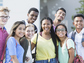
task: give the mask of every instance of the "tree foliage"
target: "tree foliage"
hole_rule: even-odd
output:
[[[75,11],[76,9],[76,13],[80,13],[84,15],[84,0],[80,0],[79,3],[81,4],[80,8],[76,8]]]

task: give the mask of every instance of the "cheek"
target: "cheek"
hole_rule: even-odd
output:
[[[28,36],[28,32],[25,32],[25,36],[27,37]]]
[[[31,34],[34,35],[34,32]]]
[[[57,32],[54,33],[57,34]]]

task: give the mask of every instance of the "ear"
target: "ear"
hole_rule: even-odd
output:
[[[74,21],[73,24],[74,26]]]
[[[26,15],[29,16],[29,13]]]
[[[56,14],[55,15],[56,17]]]

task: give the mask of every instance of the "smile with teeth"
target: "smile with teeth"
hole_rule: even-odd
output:
[[[63,36],[62,32],[61,34],[60,32],[59,36]]]
[[[45,28],[45,30],[48,30],[50,28]]]
[[[21,33],[19,34],[22,36],[25,34]]]

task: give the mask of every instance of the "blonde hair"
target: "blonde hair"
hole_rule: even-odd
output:
[[[6,15],[7,13],[5,12],[10,12],[11,11],[7,8],[9,7],[0,6],[0,12],[4,12]]]
[[[34,29],[34,25],[33,24],[30,24],[26,25],[26,29],[28,27],[33,27]]]

